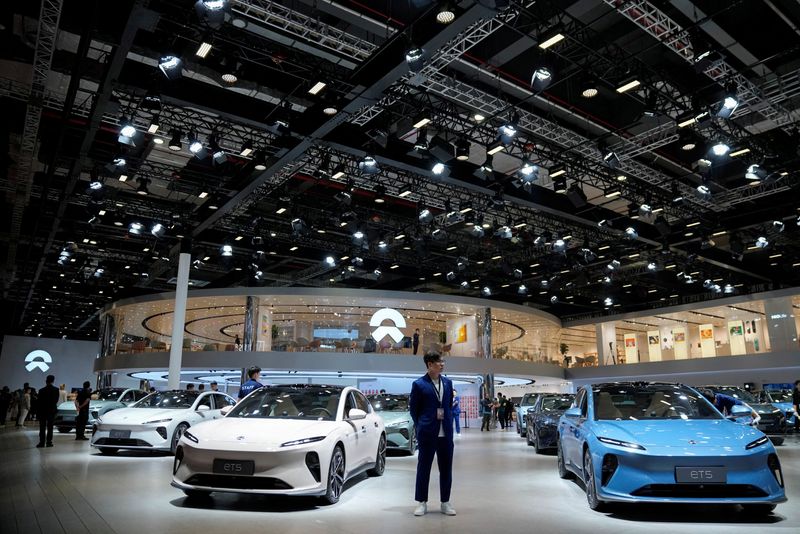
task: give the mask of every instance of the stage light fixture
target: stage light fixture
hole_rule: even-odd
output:
[[[225,244],[221,246],[221,256],[225,257],[229,257],[233,256],[233,250],[231,245]]]
[[[488,286],[484,286],[482,289],[482,294],[484,297],[488,297],[492,295],[492,292],[490,287]]]
[[[182,75],[182,69],[183,63],[181,59],[173,55],[167,55],[160,58],[158,62],[158,67],[165,77],[171,81],[179,79]]]
[[[443,24],[449,24],[453,22],[455,18],[455,11],[452,2],[448,1],[442,2],[436,15],[436,19],[438,23]]]
[[[530,84],[534,91],[542,91],[548,87],[552,81],[553,73],[549,67],[542,66],[535,69],[532,76]]]
[[[171,138],[168,145],[169,150],[174,151],[180,151],[182,148],[182,141],[181,143],[182,136],[182,132],[179,130],[173,130]]]
[[[756,240],[755,241],[755,247],[760,248],[758,249],[763,249],[769,246],[769,240],[764,236],[758,236]]]
[[[636,229],[634,227],[630,226],[625,229],[625,234],[628,239],[635,239],[638,237],[638,233]]]
[[[526,285],[524,284],[520,284],[517,290],[518,294],[522,295],[526,295],[528,293],[528,289]]]
[[[470,151],[470,143],[467,139],[462,137],[458,141],[456,145],[456,159],[460,161],[466,161],[469,159]]]
[[[604,300],[604,305],[607,307],[609,307],[613,305],[613,299],[609,297],[606,297]]]
[[[415,47],[410,49],[406,52],[405,57],[407,63],[408,69],[412,72],[419,72],[424,65],[426,51],[424,49]]]
[[[154,237],[159,238],[163,237],[166,232],[166,228],[160,223],[154,223],[151,227],[150,232]]]
[[[439,162],[436,162],[432,165],[431,170],[433,174],[439,176],[443,174],[446,169],[446,167],[443,163]]]
[[[726,143],[721,141],[717,141],[712,147],[712,153],[716,156],[720,157],[725,155],[729,153],[731,147]]]
[[[380,173],[380,167],[377,161],[372,155],[367,155],[358,163],[358,167],[362,174],[369,175],[374,175]]]
[[[137,177],[138,185],[136,192],[138,194],[144,196],[148,195],[150,193],[148,187],[150,182],[150,178],[139,177],[138,179]]]

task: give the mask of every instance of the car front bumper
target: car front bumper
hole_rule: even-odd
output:
[[[110,448],[155,450],[170,451],[172,443],[170,431],[166,426],[154,424],[145,426],[139,425],[135,426],[115,425],[113,427],[102,425],[94,429],[91,442],[91,446],[98,448],[106,447]],[[116,435],[119,431],[128,433],[123,437],[117,435],[111,436],[113,430]]]
[[[410,426],[404,426],[400,427],[387,427],[385,428],[387,443],[387,449],[400,450],[412,450],[413,444],[410,440],[413,440],[413,432]]]

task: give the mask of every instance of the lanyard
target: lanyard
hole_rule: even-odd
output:
[[[434,389],[436,393],[440,406],[442,405],[442,383],[441,376],[438,382],[439,384],[438,388],[434,383]]]

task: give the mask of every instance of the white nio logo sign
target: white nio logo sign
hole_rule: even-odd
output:
[[[369,324],[372,327],[378,327],[372,332],[372,336],[377,343],[388,335],[398,344],[405,336],[399,328],[406,328],[406,323],[404,317],[396,310],[389,308],[384,308],[377,311],[371,318]],[[382,322],[387,319],[393,322],[395,326],[381,326]]]
[[[29,353],[25,358],[25,362],[28,362],[25,367],[28,372],[31,372],[37,368],[44,372],[48,371],[50,367],[48,364],[53,362],[50,354],[43,350],[38,349]]]

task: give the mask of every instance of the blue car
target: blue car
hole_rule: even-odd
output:
[[[686,386],[665,383],[625,382],[597,384],[580,388],[573,405],[559,420],[558,469],[560,478],[581,477],[585,485],[589,508],[599,511],[607,502],[656,502],[742,505],[748,513],[769,514],[778,503],[786,501],[782,471],[775,449],[765,434],[756,429],[729,421],[698,392]],[[731,416],[738,417],[750,409],[743,406],[733,406]]]
[[[763,403],[768,403],[777,408],[785,414],[785,419],[787,427],[793,427],[795,421],[795,417],[793,403],[793,395],[791,390],[764,390],[759,393],[759,400]]]

